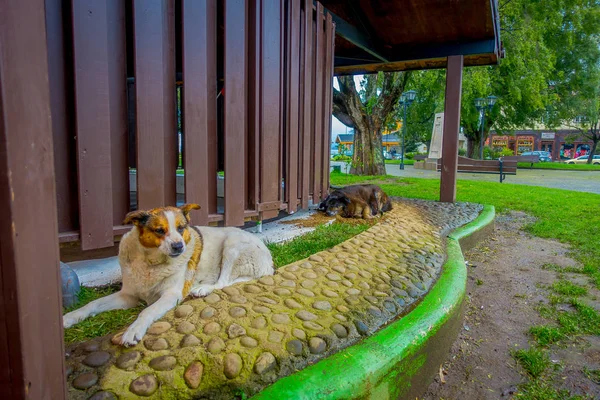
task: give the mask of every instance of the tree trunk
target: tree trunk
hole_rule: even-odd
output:
[[[593,139],[593,143],[587,162],[587,164],[592,164],[598,145],[599,140],[600,142],[600,135],[594,135]]]
[[[470,158],[475,158],[474,156],[476,152],[475,153],[475,149],[479,149],[476,146],[475,140],[469,137],[467,137],[467,157]]]
[[[350,173],[360,175],[386,175],[385,164],[383,156],[382,137],[381,133],[366,124],[356,124],[354,131],[354,147],[352,164]]]

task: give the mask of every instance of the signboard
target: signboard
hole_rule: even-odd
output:
[[[442,157],[442,139],[443,129],[444,113],[436,113],[435,116],[429,154],[428,157],[434,159],[438,159]]]
[[[545,139],[554,140],[555,138],[555,133],[553,132],[542,132],[541,135],[541,139]]]

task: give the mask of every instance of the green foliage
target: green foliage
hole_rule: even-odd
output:
[[[336,154],[338,155],[334,155],[332,159],[334,161],[339,161],[350,162],[352,161],[352,157],[344,155],[345,154]]]
[[[529,333],[532,335],[539,345],[543,346],[547,346],[551,344],[556,343],[565,338],[565,337],[559,328],[543,325],[538,326],[534,326],[529,329]]]
[[[534,378],[540,377],[550,365],[550,359],[547,353],[541,349],[533,348],[528,349],[522,349],[513,353],[513,356],[530,376]]]
[[[567,280],[559,280],[555,282],[551,285],[552,290],[561,295],[568,296],[582,296],[587,294],[587,290],[586,288],[575,284]]]

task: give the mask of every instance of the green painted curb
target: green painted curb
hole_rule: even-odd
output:
[[[279,380],[256,395],[251,399],[339,399],[368,398],[380,400],[398,398],[407,394],[420,372],[426,369],[428,358],[432,352],[436,352],[436,363],[432,366],[437,367],[441,355],[445,355],[449,347],[442,349],[435,348],[424,349],[444,339],[435,340],[437,336],[448,336],[452,342],[456,337],[456,331],[447,332],[446,325],[455,325],[459,320],[466,289],[467,272],[462,252],[458,241],[483,228],[494,220],[495,210],[493,206],[484,206],[483,210],[475,220],[463,227],[457,229],[448,237],[447,250],[447,260],[443,267],[440,277],[430,291],[411,312],[359,343],[349,347],[311,366]],[[430,372],[425,377],[427,382],[431,379]]]

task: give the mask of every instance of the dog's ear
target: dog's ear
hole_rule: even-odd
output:
[[[150,217],[150,213],[146,211],[140,210],[136,210],[138,211],[133,211],[127,214],[124,221],[123,222],[124,225],[134,224],[136,226],[143,226],[147,222]]]
[[[187,220],[190,221],[189,214],[191,211],[192,210],[197,210],[201,209],[201,206],[195,203],[188,203],[190,204],[185,204],[180,207],[179,207],[182,212]]]
[[[344,197],[340,197],[339,200],[346,205],[348,205],[352,202],[351,201],[347,196],[342,196]]]

